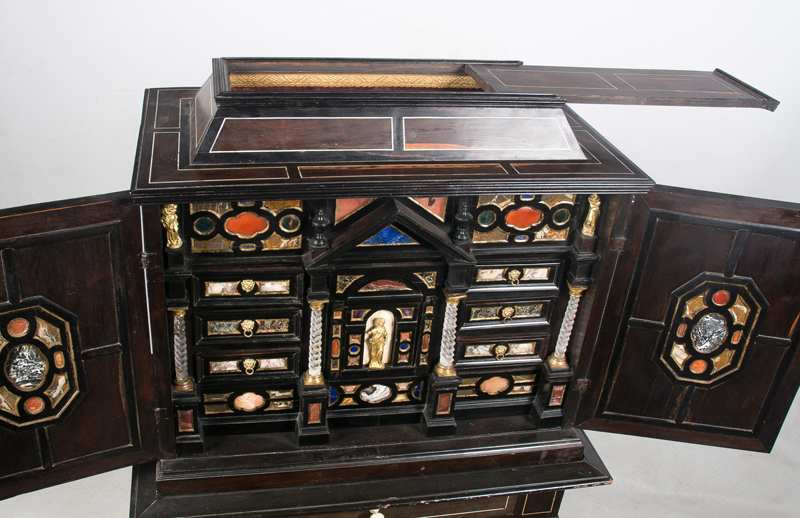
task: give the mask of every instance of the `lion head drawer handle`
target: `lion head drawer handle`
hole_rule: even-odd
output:
[[[518,286],[520,282],[521,271],[516,269],[508,272],[507,276],[512,286]]]
[[[243,335],[248,338],[253,337],[253,330],[256,323],[252,320],[245,320],[241,322],[241,326],[243,331]]]
[[[512,322],[512,319],[515,313],[515,308],[512,306],[502,308],[501,313],[503,319],[503,324],[507,324]]]
[[[505,358],[505,356],[508,351],[508,346],[503,344],[498,344],[500,345],[495,346],[493,351],[496,360],[501,361]]]
[[[243,366],[247,375],[251,375],[254,373],[254,369],[257,363],[255,359],[246,359],[244,360],[243,361]]]
[[[250,279],[246,279],[241,281],[241,286],[244,292],[248,293],[253,290],[255,286],[255,282]]]

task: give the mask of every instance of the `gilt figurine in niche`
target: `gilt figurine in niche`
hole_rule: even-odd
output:
[[[367,332],[366,337],[369,347],[370,360],[369,365],[369,369],[384,369],[384,352],[388,337],[388,333],[385,326],[386,320],[380,317],[375,319],[374,326]]]

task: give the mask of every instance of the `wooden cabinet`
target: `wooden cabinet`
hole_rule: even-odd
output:
[[[216,60],[210,80],[200,89],[148,89],[131,192],[3,213],[0,354],[4,366],[0,405],[3,450],[23,452],[3,469],[4,497],[108,469],[136,463],[131,514],[137,517],[246,514],[359,516],[387,506],[398,517],[456,510],[478,516],[556,515],[563,489],[610,482],[610,477],[580,427],[769,452],[798,387],[797,346],[798,280],[788,265],[800,254],[800,213],[795,206],[659,187],[565,105],[566,101],[776,107],[778,102],[725,74],[525,67],[515,62]],[[597,84],[617,85],[612,96]]]

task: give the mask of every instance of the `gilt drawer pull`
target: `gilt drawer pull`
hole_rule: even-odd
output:
[[[243,331],[243,335],[248,338],[253,337],[253,331],[255,324],[255,322],[251,320],[245,320],[241,322],[241,326]]]
[[[508,278],[512,286],[518,286],[520,282],[521,271],[517,270],[512,270],[508,272]]]

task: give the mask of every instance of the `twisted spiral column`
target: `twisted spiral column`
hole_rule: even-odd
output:
[[[323,384],[324,380],[322,373],[322,310],[326,301],[308,301],[311,308],[309,339],[309,367],[304,376],[304,381],[306,385],[319,385]]]
[[[175,379],[173,389],[177,392],[187,392],[193,390],[194,384],[189,374],[187,338],[186,335],[185,316],[188,308],[170,308],[169,310],[173,315],[173,349],[175,369]]]
[[[459,301],[467,295],[463,295],[448,296],[443,325],[439,361],[435,368],[436,373],[441,377],[453,377],[457,375],[453,364],[455,348],[456,336],[457,312]]]
[[[561,325],[554,352],[548,358],[548,362],[551,368],[556,369],[568,369],[569,367],[566,357],[566,353],[569,343],[581,296],[586,287],[574,287],[568,283],[568,287],[570,296]]]

